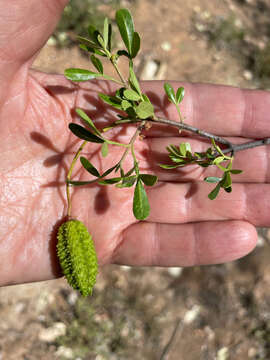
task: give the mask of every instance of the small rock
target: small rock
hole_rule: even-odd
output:
[[[197,31],[202,32],[206,30],[206,25],[199,23],[195,23],[195,27]]]
[[[186,324],[190,324],[197,318],[200,313],[201,309],[199,305],[194,305],[190,310],[185,313],[183,321]]]
[[[218,350],[217,355],[217,360],[228,360],[229,358],[229,351],[227,347],[222,347],[222,348]]]
[[[265,244],[265,240],[262,236],[258,236],[257,245],[257,247],[263,247]]]
[[[247,80],[252,80],[253,78],[253,73],[252,72],[248,70],[244,70],[243,75],[243,77]]]
[[[39,334],[39,340],[45,342],[52,342],[57,338],[66,334],[66,326],[64,323],[60,322],[57,322],[52,325],[54,326],[44,329],[42,329]]]
[[[58,34],[58,38],[60,42],[62,42],[66,41],[67,37],[67,34],[65,32],[61,32]]]
[[[149,60],[145,65],[142,71],[141,78],[142,79],[146,80],[150,80],[154,79],[156,74],[158,70],[159,65],[157,61],[153,60]]]
[[[55,38],[55,37],[52,36],[48,39],[47,44],[47,45],[52,46],[56,46],[57,42]]]
[[[162,43],[161,46],[162,49],[167,52],[171,50],[171,43],[167,41],[166,41]]]
[[[248,351],[248,357],[250,358],[254,358],[257,354],[257,350],[256,349],[252,347],[252,349],[251,347]]]
[[[72,349],[64,346],[60,346],[55,353],[56,356],[59,357],[63,357],[67,359],[73,359],[73,353]]]
[[[130,271],[132,267],[130,266],[125,265],[121,265],[120,268],[125,271],[128,272]]]
[[[74,291],[70,293],[67,298],[67,302],[72,306],[75,305],[76,301],[77,303],[78,297],[78,293],[77,293]]]
[[[168,272],[172,277],[176,277],[175,278],[180,276],[183,270],[183,268],[179,267],[172,267],[168,268]]]

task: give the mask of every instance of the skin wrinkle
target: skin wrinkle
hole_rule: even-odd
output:
[[[244,110],[242,116],[241,132],[244,130],[248,123],[252,122],[253,112],[252,108],[249,103],[248,94],[247,89],[245,92],[241,90],[242,97],[242,101],[244,104]]]
[[[160,224],[158,223],[152,223],[153,232],[152,230],[151,234],[152,232],[152,238],[151,242],[153,246],[151,247],[149,247],[149,252],[150,254],[149,259],[147,262],[147,263],[155,265],[158,265],[160,262],[160,243],[161,245],[160,237],[159,235],[161,231],[160,228]]]
[[[199,248],[199,244],[197,234],[197,225],[195,222],[194,225],[190,228],[192,228],[192,234],[191,238],[192,244],[192,253],[191,251],[192,256],[192,260],[189,265],[192,266],[201,264],[200,263]]]
[[[269,183],[269,179],[270,181],[268,174],[270,171],[270,166],[269,168],[270,163],[269,158],[270,160],[270,151],[269,147],[265,146],[264,149],[264,164],[265,174],[264,179],[265,183]]]
[[[241,218],[246,221],[248,221],[249,214],[248,213],[248,195],[246,191],[248,188],[243,186],[242,184],[243,191],[242,189],[241,193],[242,193],[244,198],[242,202],[242,208],[241,212],[243,216],[238,219],[241,220]]]

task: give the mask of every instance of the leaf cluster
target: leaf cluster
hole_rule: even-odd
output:
[[[167,148],[169,157],[173,164],[160,164],[160,167],[164,169],[173,169],[184,166],[192,164],[196,164],[204,168],[212,165],[217,166],[219,170],[223,171],[223,176],[219,177],[205,177],[204,180],[209,183],[215,183],[216,185],[214,189],[208,195],[209,199],[214,200],[217,196],[222,187],[226,192],[232,192],[232,183],[231,174],[240,174],[243,170],[233,169],[232,168],[233,157],[225,155],[222,151],[220,147],[212,139],[212,147],[210,147],[204,152],[196,152],[192,153],[191,147],[189,143],[181,143],[178,147],[174,145],[169,145]],[[228,165],[223,165],[225,161]]]
[[[150,186],[154,186],[158,179],[156,175],[148,174],[141,174],[137,163],[129,170],[125,174],[121,166],[121,163],[119,162],[112,167],[107,170],[101,175],[96,168],[89,160],[82,156],[81,155],[80,160],[81,164],[85,170],[96,178],[95,180],[85,181],[69,181],[69,184],[76,186],[91,184],[94,182],[96,182],[101,185],[114,185],[118,188],[129,188],[135,186],[134,190],[133,205],[133,211],[135,218],[139,220],[143,220],[148,217],[150,211],[150,207],[147,195],[143,185]],[[107,178],[106,177],[113,172],[120,172],[119,176]]]

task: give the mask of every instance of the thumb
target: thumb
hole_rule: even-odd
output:
[[[48,38],[54,29],[68,0],[41,0],[43,1],[31,0],[24,1],[20,0],[12,0],[8,1],[8,6],[6,0],[0,0],[0,68],[1,80],[9,79],[10,76],[14,76],[14,72],[22,65],[31,59],[35,54],[46,42]]]

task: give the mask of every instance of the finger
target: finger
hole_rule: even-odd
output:
[[[131,226],[124,232],[122,241],[115,254],[114,263],[136,266],[188,266],[223,263],[237,259],[247,254],[255,247],[257,239],[257,234],[255,229],[250,223],[239,221],[223,221],[217,222],[198,223],[179,225],[162,224],[150,223],[138,223]]]
[[[151,222],[168,223],[182,223],[206,221],[217,220],[242,220],[250,222],[255,226],[270,226],[270,185],[260,184],[262,185],[250,184],[234,184],[232,192],[227,194],[222,188],[218,196],[215,200],[208,199],[208,193],[214,188],[215,184],[209,184],[202,182],[196,183],[187,183],[183,184],[171,183],[160,183],[153,188],[147,188],[147,192],[150,204],[151,210],[149,217],[147,221]]]
[[[19,0],[10,1],[7,6],[6,0],[0,0],[0,47],[1,59],[0,64],[1,84],[1,88],[6,90],[2,83],[8,81],[14,77],[14,73],[27,61],[31,59],[36,53],[45,43],[50,35],[53,31],[68,0],[49,0],[43,1],[29,0],[26,2]]]
[[[217,135],[226,136],[241,136],[253,138],[265,137],[270,136],[269,118],[270,108],[270,93],[267,91],[242,89],[226,86],[205,84],[193,84],[173,81],[172,84],[175,89],[183,85],[185,89],[185,95],[180,107],[186,123]],[[163,89],[163,81],[151,81],[143,83],[143,88],[153,102],[158,111],[158,116],[162,116],[172,120],[179,121],[178,113],[174,105],[168,101]],[[166,136],[173,133],[166,127],[154,127],[148,132],[148,136]]]
[[[164,138],[166,137],[158,138],[153,137],[144,139],[144,144],[143,149],[140,154],[140,166],[146,171],[155,173],[161,181],[167,181],[182,182],[198,180],[202,180],[207,176],[222,176],[222,171],[216,166],[212,166],[205,168],[196,165],[181,167],[174,169],[167,170],[161,168],[159,164],[172,164],[167,151],[166,147],[170,145],[174,145],[178,147],[181,142],[188,142],[191,146],[192,152],[202,152],[207,150],[211,145],[204,141],[197,140],[190,138],[174,137]],[[232,175],[233,183],[238,182],[270,183],[270,146],[263,146],[259,147],[239,152],[235,154],[233,162],[233,169],[240,169],[244,171],[240,174]],[[242,138],[227,138],[230,142],[239,144],[249,141]]]

